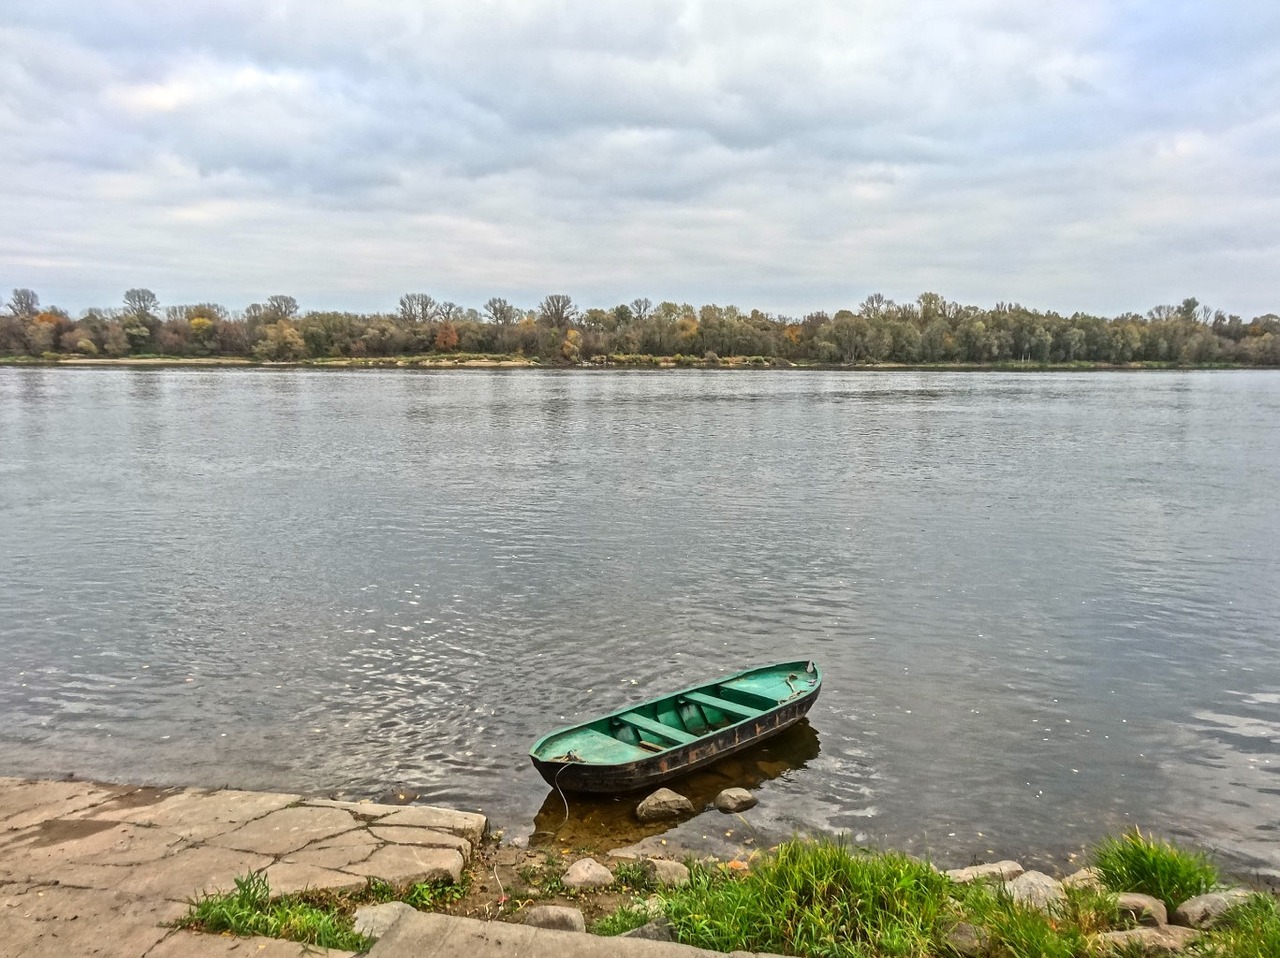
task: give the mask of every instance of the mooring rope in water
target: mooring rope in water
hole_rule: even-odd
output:
[[[565,806],[565,816],[560,827],[563,827],[568,821],[570,816],[567,798],[558,783],[559,776],[569,766],[566,762],[557,772],[554,778],[553,784],[555,789],[562,799]],[[566,758],[570,761],[582,761],[571,751],[566,754]]]

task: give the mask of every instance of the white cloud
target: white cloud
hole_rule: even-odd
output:
[[[1150,0],[1120,5],[1099,0],[1052,6],[1009,0],[865,0],[861,3],[699,2],[419,3],[200,2],[172,5],[52,0],[13,15],[0,33],[0,197],[12,228],[0,240],[0,274],[71,308],[114,301],[126,286],[151,285],[166,301],[219,299],[234,307],[272,292],[291,292],[307,305],[383,309],[409,288],[472,303],[496,294],[531,303],[553,288],[602,305],[644,295],[798,312],[847,305],[878,289],[901,299],[930,288],[953,298],[1117,313],[1191,295],[1246,315],[1278,309],[1268,263],[1276,253],[1280,81],[1271,52],[1280,36],[1280,14],[1262,0],[1183,9]]]

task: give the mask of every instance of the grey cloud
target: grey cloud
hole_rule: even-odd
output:
[[[1,199],[28,232],[26,244],[0,246],[20,286],[61,279],[71,262],[98,276],[146,267],[193,288],[202,280],[201,256],[235,287],[259,284],[275,268],[283,285],[334,281],[300,262],[346,249],[362,275],[328,293],[359,298],[370,283],[398,288],[427,269],[455,300],[488,289],[533,302],[551,285],[611,299],[678,286],[689,296],[799,311],[880,287],[900,298],[921,290],[1087,307],[1143,307],[1166,282],[1215,284],[1230,270],[1247,306],[1260,312],[1269,281],[1252,266],[1256,251],[1275,249],[1276,165],[1280,79],[1273,64],[1280,14],[1262,0],[1187,7],[1093,0],[1047,9],[1015,0],[867,0],[861,3],[655,2],[334,3],[193,1],[175,5],[53,0],[13,12],[0,32],[0,131],[15,148],[0,160]],[[243,231],[236,249],[216,246],[219,228]],[[288,264],[271,258],[285,242],[299,253]],[[94,235],[117,222],[111,247]]]

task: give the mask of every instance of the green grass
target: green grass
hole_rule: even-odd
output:
[[[552,897],[567,893],[562,881],[565,870],[565,864],[553,856],[548,856],[541,865],[526,865],[519,870],[518,875],[530,891],[534,892],[543,897]]]
[[[1109,838],[1100,843],[1093,852],[1092,863],[1104,885],[1117,892],[1138,892],[1150,895],[1163,901],[1171,914],[1181,902],[1209,891],[1218,883],[1219,877],[1217,870],[1202,853],[1187,852],[1160,841],[1146,837],[1136,829],[1119,838]]]
[[[601,936],[618,936],[646,924],[652,919],[648,909],[641,905],[622,905],[614,912],[599,919],[590,926],[591,933]]]
[[[692,868],[690,884],[664,895],[665,910],[681,942],[719,951],[743,950],[819,956],[897,956],[918,958],[938,952],[954,910],[949,896],[953,883],[930,867],[900,854],[852,855],[839,842],[785,842],[775,854],[758,860],[750,873],[736,879],[700,866]]]
[[[1197,947],[1201,954],[1215,958],[1273,958],[1280,955],[1280,904],[1272,895],[1256,894],[1223,914],[1215,927]]]
[[[281,896],[273,900],[267,878],[259,871],[235,879],[235,891],[202,896],[192,902],[188,914],[176,922],[177,927],[213,933],[227,933],[243,936],[257,935],[294,941],[318,947],[360,951],[369,947],[373,941],[353,930],[354,912],[358,905],[402,901],[420,910],[433,910],[466,897],[469,883],[421,882],[399,888],[381,879],[371,878],[362,891],[341,893],[320,891]]]
[[[307,903],[294,896],[284,896],[272,902],[267,879],[260,872],[235,879],[236,892],[201,897],[194,903],[188,916],[178,922],[178,926],[216,933],[228,933],[244,936],[258,935],[285,939],[319,947],[356,951],[364,950],[372,944],[371,940],[353,930],[353,915]]]
[[[640,863],[630,862],[625,862],[617,866],[614,875],[616,887],[638,893],[648,893],[656,890],[657,884],[652,875]]]

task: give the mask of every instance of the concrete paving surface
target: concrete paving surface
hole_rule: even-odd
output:
[[[197,895],[234,889],[234,878],[264,868],[273,892],[364,887],[367,875],[397,883],[459,877],[488,827],[483,815],[423,806],[395,806],[308,799],[296,794],[126,786],[74,781],[39,781],[0,777],[0,958],[347,958],[353,953],[318,949],[280,940],[203,934],[170,928]],[[368,952],[369,958],[578,958],[692,958],[719,954],[671,943],[611,938],[411,911],[395,922]]]
[[[611,938],[498,922],[485,922],[472,919],[419,912],[400,918],[368,952],[368,958],[725,958],[724,953],[708,951],[674,943],[622,938]],[[732,952],[730,958],[768,958],[745,952]]]
[[[296,794],[126,786],[74,781],[38,781],[0,777],[0,958],[157,958],[243,956],[285,958],[303,954],[303,945],[269,939],[201,935],[167,927],[186,912],[190,900],[203,893],[234,889],[234,878],[263,868],[274,892],[364,887],[368,875],[396,883],[459,877],[488,826],[483,815],[436,808],[310,800]],[[305,949],[308,955],[349,953]]]

